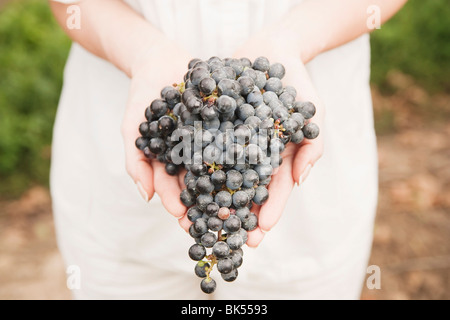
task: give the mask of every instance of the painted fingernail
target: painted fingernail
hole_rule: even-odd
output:
[[[149,197],[147,193],[143,187],[140,181],[139,181],[135,183],[137,184],[136,185],[140,194],[145,201],[148,202],[149,202]]]
[[[298,182],[299,187],[304,181],[305,181],[309,174],[312,166],[310,165],[312,164],[308,164],[304,171],[303,172],[300,176]]]

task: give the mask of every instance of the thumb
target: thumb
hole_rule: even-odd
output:
[[[126,167],[127,172],[133,180],[137,187],[139,192],[145,201],[149,202],[155,193],[153,182],[154,171],[149,161],[145,156],[143,152],[136,147],[136,140],[140,135],[139,130],[135,124],[140,122],[131,120],[126,115],[122,127],[122,135],[124,144]]]

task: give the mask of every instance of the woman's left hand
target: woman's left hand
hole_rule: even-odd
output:
[[[302,184],[308,175],[310,170],[322,155],[324,146],[324,120],[325,112],[323,104],[320,100],[309,77],[301,58],[302,49],[284,33],[274,29],[270,32],[265,31],[254,37],[243,46],[233,56],[237,58],[246,57],[253,61],[260,56],[266,56],[271,63],[279,62],[284,65],[286,73],[282,80],[284,87],[288,85],[293,86],[297,92],[296,101],[312,101],[316,107],[316,114],[310,121],[316,123],[322,131],[317,138],[313,140],[304,139],[299,145],[289,143],[282,155],[283,163],[274,174],[268,187],[269,193],[269,199],[261,206],[254,205],[251,211],[259,216],[259,224],[257,228],[249,233],[247,245],[251,247],[257,247],[262,240],[265,232],[269,231],[277,223],[281,216],[295,183]]]

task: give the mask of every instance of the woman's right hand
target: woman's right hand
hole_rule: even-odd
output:
[[[175,217],[180,218],[186,213],[186,207],[180,202],[180,194],[183,187],[178,176],[170,176],[165,171],[165,166],[157,160],[150,160],[145,157],[142,151],[135,146],[136,139],[140,136],[139,125],[146,120],[145,115],[145,110],[154,99],[160,98],[160,92],[162,88],[182,81],[184,73],[191,58],[188,53],[167,39],[163,38],[155,44],[142,52],[131,67],[131,80],[128,100],[121,128],[124,143],[126,159],[126,170],[133,180],[143,198],[148,202],[153,196],[156,191],[165,207]]]

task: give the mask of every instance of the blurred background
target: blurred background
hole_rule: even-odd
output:
[[[447,0],[410,0],[403,10],[380,29],[372,32],[372,89],[378,141],[380,173],[380,196],[370,263],[381,267],[381,289],[364,289],[361,299],[450,299],[450,18],[450,7]],[[71,299],[65,284],[65,271],[56,247],[48,185],[49,167],[51,152],[52,127],[62,83],[62,72],[71,42],[56,24],[45,0],[0,0],[0,299]]]

